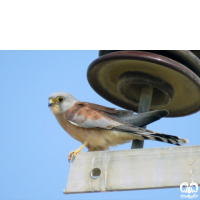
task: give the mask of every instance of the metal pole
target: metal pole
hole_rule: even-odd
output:
[[[148,112],[150,109],[152,99],[153,91],[153,87],[148,85],[144,85],[141,91],[140,101],[139,102],[138,113]],[[133,140],[132,143],[131,149],[134,149],[143,148],[144,142],[144,140]],[[146,128],[146,126],[143,126],[143,128]]]

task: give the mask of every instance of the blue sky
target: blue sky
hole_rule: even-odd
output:
[[[179,188],[170,189],[148,190],[117,192],[97,193],[64,195],[62,192],[66,185],[69,168],[69,164],[67,158],[69,152],[80,146],[80,143],[76,141],[63,131],[50,111],[48,107],[48,96],[52,93],[59,91],[67,92],[71,94],[80,101],[85,101],[107,106],[119,108],[101,97],[93,91],[88,82],[86,76],[87,69],[90,63],[98,57],[98,51],[0,51],[0,71],[1,99],[0,154],[1,163],[0,166],[0,199],[68,199],[72,200],[85,199],[117,199],[165,199],[180,199],[180,192]],[[148,129],[150,129],[186,138],[190,141],[189,145],[199,145],[200,141],[199,125],[200,113],[198,113],[184,117],[174,118],[164,118],[148,126]],[[145,141],[144,148],[166,147],[171,145],[163,143],[150,141]],[[112,148],[112,150],[130,149],[131,143]]]

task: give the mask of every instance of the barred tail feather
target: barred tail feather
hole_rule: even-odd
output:
[[[176,145],[180,146],[184,144],[184,143],[188,143],[188,140],[174,136],[169,135],[165,134],[161,134],[159,133],[157,134],[153,134],[146,136],[143,135],[142,137],[146,140],[151,140],[163,142]]]
[[[148,140],[158,141],[163,142],[180,146],[184,144],[190,142],[186,139],[180,138],[176,136],[165,134],[149,130],[144,129],[144,128],[133,126],[122,125],[122,126],[115,127],[114,129],[118,129],[116,130],[126,132],[132,133],[132,134],[141,136],[143,139]]]

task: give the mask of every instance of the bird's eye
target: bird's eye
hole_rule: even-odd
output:
[[[62,97],[58,97],[57,100],[59,102],[61,102],[65,99]]]

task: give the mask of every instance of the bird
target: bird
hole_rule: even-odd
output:
[[[163,142],[172,144],[180,146],[185,143],[189,143],[187,139],[180,138],[176,136],[161,133],[145,129],[141,127],[151,123],[165,116],[169,113],[167,110],[157,110],[136,114],[130,110],[123,110],[112,108],[107,107],[100,105],[92,103],[84,102],[79,101],[70,94],[65,92],[57,92],[50,95],[48,101],[48,106],[62,128],[73,138],[78,141],[82,144],[79,148],[69,153],[68,158],[69,162],[73,154],[74,158],[85,146],[89,151],[99,151],[108,150],[110,146],[115,146],[126,143],[132,140],[151,140]]]

